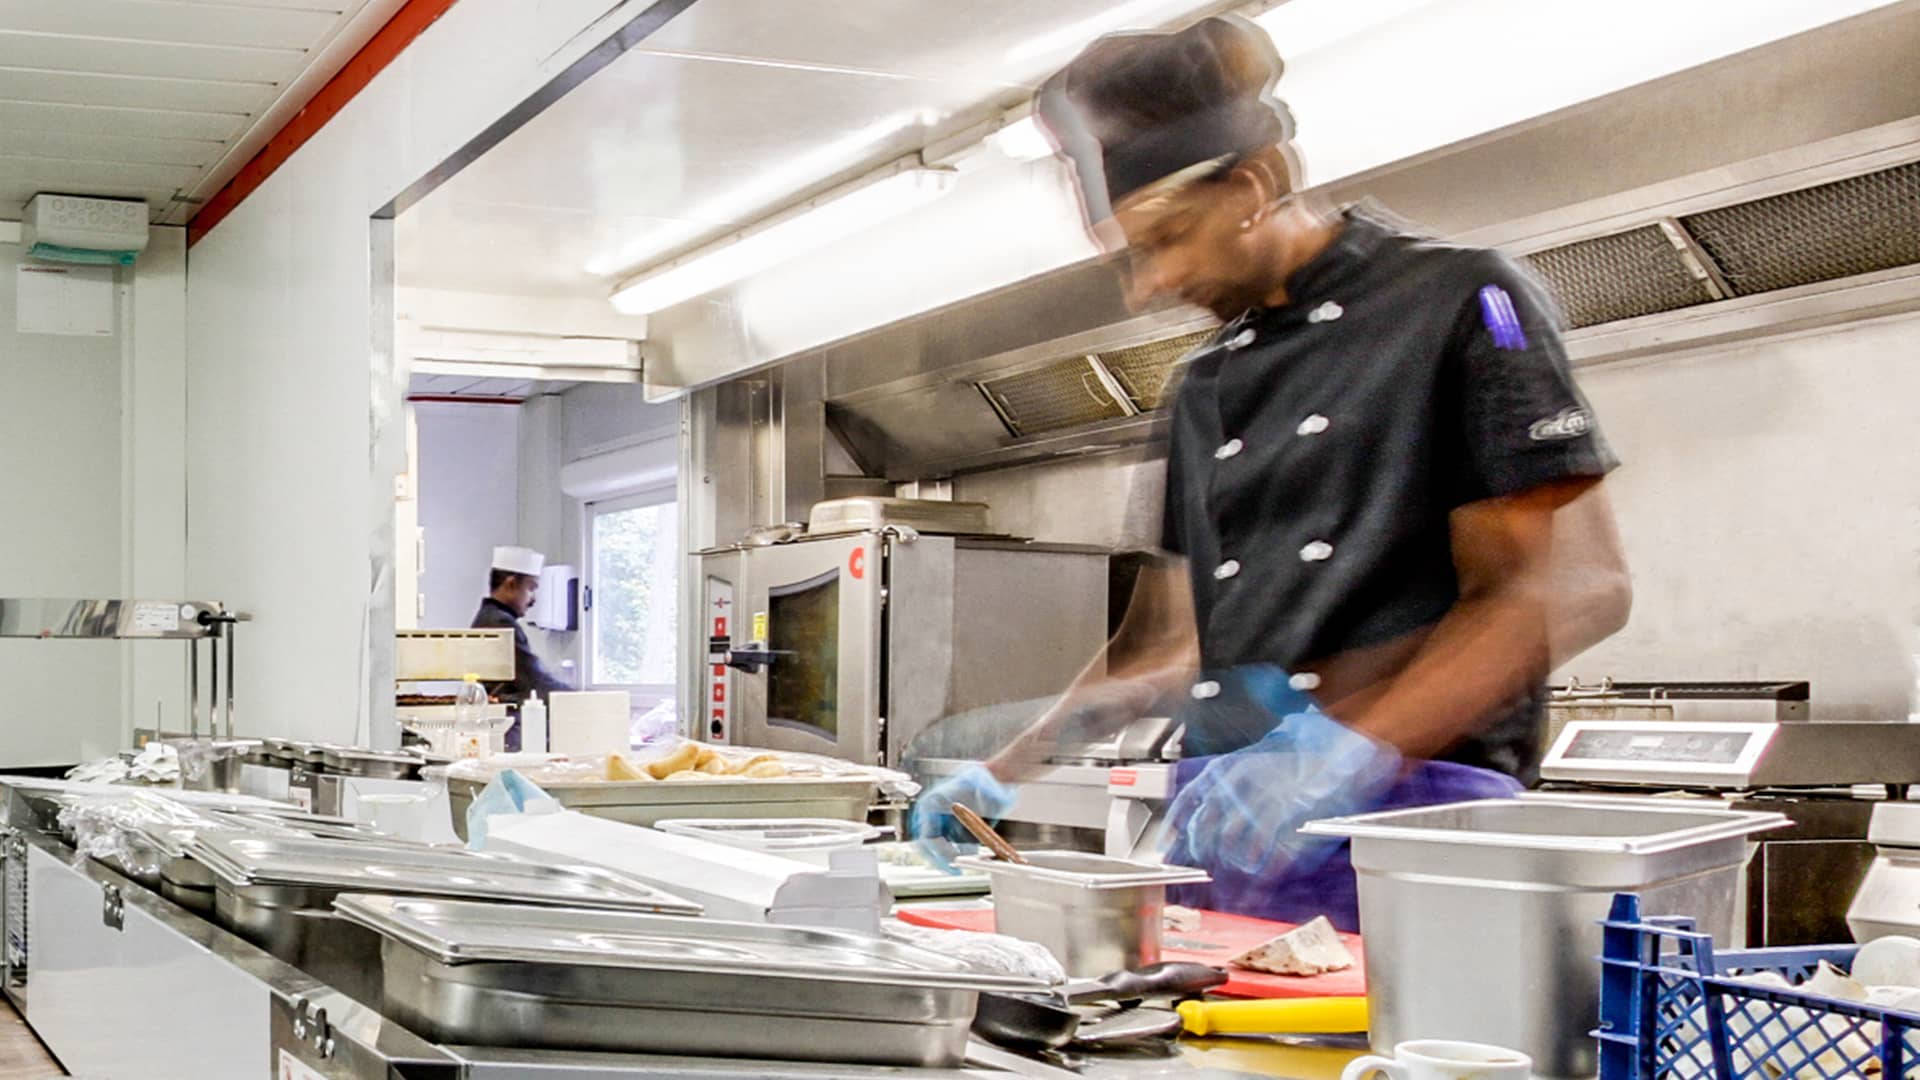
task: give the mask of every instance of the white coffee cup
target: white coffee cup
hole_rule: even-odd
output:
[[[1342,1073],[1341,1080],[1364,1080],[1377,1074],[1396,1080],[1528,1080],[1532,1075],[1532,1059],[1521,1052],[1491,1045],[1445,1040],[1417,1040],[1397,1044],[1391,1057],[1371,1055],[1352,1061]]]

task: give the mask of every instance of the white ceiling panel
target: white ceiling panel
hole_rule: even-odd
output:
[[[236,5],[224,5],[213,19],[209,6],[156,0],[89,0],[83,3],[49,3],[45,0],[0,0],[0,25],[9,31],[88,39],[110,39],[151,43],[307,50],[322,41],[338,20],[339,11]]]
[[[304,51],[296,49],[167,44],[108,38],[88,38],[32,33],[0,29],[0,66],[36,68],[58,71],[73,71],[272,84],[291,70],[297,70]]]
[[[20,158],[0,158],[0,197],[8,204],[22,206],[33,194],[43,191],[68,191],[81,188],[103,197],[147,200],[150,205],[163,205],[177,187],[166,177],[156,178],[139,174],[154,166],[118,167],[111,171],[111,179],[102,179],[103,171],[96,165]]]
[[[16,217],[24,200],[42,188],[105,196],[146,198],[156,222],[182,224],[391,17],[405,0],[0,0],[0,220]]]
[[[233,138],[244,126],[247,118],[217,113],[177,112],[151,109],[54,104],[25,101],[0,100],[0,130],[60,131],[87,134],[221,141]]]
[[[155,110],[226,113],[238,120],[260,109],[273,98],[273,88],[262,84],[220,82],[197,79],[167,79],[16,68],[0,68],[0,98],[5,100],[130,107]]]
[[[104,135],[67,131],[26,130],[3,128],[0,132],[0,157],[52,158],[65,160],[184,166],[197,169],[205,159],[209,146],[218,147],[220,142]]]

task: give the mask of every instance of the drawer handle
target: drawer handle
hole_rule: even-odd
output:
[[[125,903],[123,894],[118,884],[103,884],[103,909],[102,913],[103,923],[108,927],[117,931],[124,931]]]

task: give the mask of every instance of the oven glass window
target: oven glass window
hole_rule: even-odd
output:
[[[769,669],[767,718],[769,723],[809,731],[833,739],[838,737],[838,696],[840,579],[838,568],[805,582],[769,589],[769,647],[776,655]]]

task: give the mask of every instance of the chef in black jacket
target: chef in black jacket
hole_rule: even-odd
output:
[[[512,629],[514,637],[515,675],[511,682],[487,683],[488,693],[510,704],[521,705],[536,691],[543,700],[551,700],[551,693],[575,689],[569,682],[553,674],[531,647],[522,621],[537,599],[544,562],[543,554],[521,546],[495,546],[489,576],[489,595],[482,599],[470,626],[479,629]],[[520,749],[520,728],[518,718],[504,736],[507,750]]]
[[[1087,224],[1104,244],[1127,252],[1131,291],[1143,302],[1170,295],[1213,311],[1225,325],[1186,362],[1172,409],[1160,568],[1148,571],[1118,636],[1042,719],[992,759],[931,789],[915,812],[916,832],[942,833],[952,802],[1003,813],[1023,772],[1048,757],[1062,728],[1123,722],[1177,701],[1185,732],[1178,793],[1170,812],[1170,860],[1208,866],[1215,886],[1186,900],[1285,919],[1325,912],[1352,923],[1352,875],[1341,845],[1300,835],[1299,824],[1342,813],[1511,793],[1534,777],[1545,675],[1625,622],[1631,592],[1600,481],[1617,463],[1570,376],[1551,303],[1531,276],[1501,254],[1425,238],[1373,206],[1333,208],[1300,193],[1290,114],[1272,93],[1282,68],[1268,35],[1238,18],[1210,18],[1180,32],[1113,35],[1095,42],[1042,90],[1035,109],[1078,176]]]

